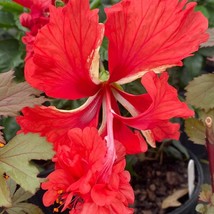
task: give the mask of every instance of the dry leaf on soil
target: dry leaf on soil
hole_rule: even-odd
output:
[[[181,204],[178,200],[182,197],[188,193],[188,189],[186,187],[185,189],[175,190],[177,191],[173,192],[173,194],[164,199],[164,201],[162,203],[162,208],[165,209],[171,207],[177,207],[181,205]]]

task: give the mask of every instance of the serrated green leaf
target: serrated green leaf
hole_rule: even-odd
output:
[[[10,192],[9,188],[8,188],[6,180],[3,176],[4,171],[3,173],[0,168],[0,207],[10,207],[12,203],[11,201]]]
[[[209,111],[205,112],[204,110],[200,110],[198,111],[199,119],[203,121],[204,124],[206,117],[208,117],[208,116],[212,118],[214,121],[214,109],[210,109]]]
[[[214,107],[214,74],[212,73],[208,74],[204,74],[198,77],[194,78],[194,80],[192,80],[186,88],[187,92],[186,93],[186,99],[188,103],[196,107],[197,108],[201,108],[207,111]]]
[[[30,203],[26,203],[26,201],[34,194],[25,191],[22,187],[18,187],[17,189],[17,184],[10,178],[8,179],[7,180],[7,186],[9,190],[10,188],[10,197],[12,200],[10,206],[8,207],[3,206],[4,213],[11,214],[22,214],[20,213],[27,214],[43,214],[43,212],[35,205]]]
[[[17,204],[17,205],[6,210],[8,214],[23,214],[21,213],[26,214],[43,214],[42,210],[37,206],[33,204],[29,203],[21,203]]]
[[[15,83],[13,80],[14,76],[13,75],[14,71],[8,71],[10,72],[1,73],[0,76],[1,81],[0,84],[0,115],[5,116],[16,116],[20,110],[24,107],[29,106],[33,107],[36,104],[40,104],[48,100],[43,97],[35,97],[42,93],[41,92],[31,87],[27,82]]]
[[[199,144],[204,145],[205,143],[205,127],[202,121],[200,121],[194,118],[190,118],[186,120],[185,121],[185,131],[187,134],[190,140],[197,144]]]
[[[23,188],[19,187],[16,192],[12,195],[12,206],[9,208],[5,209],[5,210],[8,214],[17,213],[21,213],[28,214],[26,213],[33,214],[40,214],[44,213],[35,205],[30,203],[25,203],[25,201],[26,201],[33,196],[33,194],[29,192],[26,192]],[[12,185],[16,183],[11,179],[7,179],[11,181]],[[11,189],[11,186],[10,187]]]
[[[44,160],[51,159],[54,153],[52,149],[52,145],[43,138],[36,134],[29,133],[25,135],[24,134],[20,134],[16,136],[6,145],[0,149],[0,169],[9,175],[13,180],[27,191],[32,192],[30,193],[35,193],[36,189],[40,187],[40,179],[36,177],[39,172],[36,166],[29,161],[33,159],[39,160],[42,159]]]

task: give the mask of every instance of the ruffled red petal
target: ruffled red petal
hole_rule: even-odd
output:
[[[208,36],[205,32],[208,26],[207,19],[199,12],[194,12],[195,3],[190,3],[186,4],[186,0],[181,1],[175,0],[154,0],[150,1],[134,0],[124,0],[105,10],[107,15],[106,29],[105,34],[109,40],[109,59],[110,81],[113,82],[120,80],[120,83],[130,82],[127,78],[136,75],[138,78],[143,75],[138,74],[139,72],[151,70],[164,71],[166,67],[170,67],[176,65],[182,65],[181,60],[197,50],[200,44],[201,43],[207,40]]]
[[[129,126],[136,128],[140,130],[146,130],[150,129],[154,131],[156,130],[155,136],[156,140],[163,140],[163,136],[167,138],[172,137],[176,139],[178,138],[178,126],[171,123],[169,123],[169,119],[176,117],[181,117],[185,118],[190,117],[194,115],[194,111],[190,110],[186,104],[182,102],[178,99],[176,89],[169,85],[167,81],[168,79],[168,75],[165,71],[159,78],[154,72],[149,72],[144,75],[142,79],[142,83],[146,89],[150,98],[151,96],[150,105],[147,103],[149,99],[145,96],[138,96],[139,103],[135,102],[131,103],[135,108],[139,110],[139,104],[143,105],[144,101],[143,99],[146,98],[145,101],[147,108],[136,116],[130,117],[123,117],[115,113],[115,117],[121,121]],[[117,92],[123,97],[130,102],[133,100],[133,96],[118,90]]]
[[[33,61],[34,65],[30,64],[31,65],[26,64],[25,71],[27,81],[33,86],[43,91],[48,95],[56,98],[75,99],[92,96],[99,90],[99,80],[96,79],[96,74],[98,77],[98,50],[102,41],[103,33],[103,25],[98,23],[98,19],[97,10],[90,11],[88,0],[75,0],[69,2],[65,7],[61,8],[50,7],[50,21],[38,34],[35,43]]]

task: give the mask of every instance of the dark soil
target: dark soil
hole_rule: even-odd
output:
[[[139,162],[133,167],[138,176],[133,176],[132,179],[131,184],[134,190],[135,194],[135,205],[134,203],[135,214],[165,214],[171,211],[176,208],[170,208],[163,210],[161,207],[162,202],[167,196],[171,195],[174,191],[188,187],[187,186],[187,162],[171,159],[163,160],[163,162],[161,165],[160,161],[147,161]],[[187,199],[187,195],[181,198],[181,202]]]

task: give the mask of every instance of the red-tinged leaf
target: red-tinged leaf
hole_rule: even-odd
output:
[[[148,93],[151,98],[149,105],[147,103],[147,109],[145,109],[136,116],[132,117],[123,117],[115,114],[116,117],[129,126],[142,130],[155,129],[161,134],[157,136],[158,132],[155,133],[158,140],[162,139],[163,136],[168,136],[172,137],[176,139],[178,138],[178,133],[173,131],[179,127],[173,124],[169,123],[169,119],[176,117],[181,117],[186,118],[194,115],[193,111],[189,109],[187,105],[179,100],[177,96],[177,92],[176,89],[169,85],[167,81],[168,77],[167,73],[163,73],[159,78],[154,72],[149,72],[142,77],[142,83],[146,89]],[[142,100],[138,103],[144,103],[144,98],[146,97],[146,101],[149,102],[146,96],[141,96]],[[118,92],[122,97],[124,92]],[[127,98],[129,94],[125,94],[125,98]],[[139,106],[136,106],[136,109],[139,109]],[[132,95],[130,95],[130,100]],[[141,97],[139,95],[138,99]],[[172,125],[172,127],[169,126]]]
[[[83,128],[87,126],[97,126],[99,110],[101,105],[101,98],[100,94],[95,95],[97,96],[91,98],[83,105],[79,108],[69,111],[65,111],[57,109],[53,107],[46,107],[42,106],[42,107],[37,106],[34,108],[24,108],[22,112],[24,116],[17,117],[17,121],[21,127],[23,133],[27,133],[28,132],[39,133],[43,136],[46,136],[49,141],[55,143],[54,145],[56,148],[58,143],[61,144],[68,141],[67,133],[70,129],[78,127]]]
[[[25,69],[26,80],[35,87],[45,92],[47,95],[58,98],[73,99],[88,97],[95,94],[99,88],[98,71],[99,60],[98,51],[102,41],[103,33],[103,25],[98,23],[98,19],[97,10],[90,11],[89,6],[89,2],[86,0],[72,0],[65,7],[61,8],[50,7],[50,21],[38,34],[35,43],[34,51],[35,55],[27,61]]]
[[[41,92],[36,90],[29,85],[28,83],[24,82],[20,83],[16,83],[12,81],[14,77],[13,75],[13,71],[11,71],[4,73],[0,74],[0,80],[1,78],[0,87],[0,115],[5,116],[16,116],[20,110],[24,107],[28,106],[33,107],[34,105],[43,103],[47,100],[43,97],[34,97],[37,96],[42,93]]]
[[[164,71],[167,67],[171,67],[177,65],[181,66],[182,64],[181,60],[197,50],[200,44],[201,43],[206,41],[208,36],[205,32],[208,26],[208,23],[205,17],[199,12],[194,12],[195,3],[190,3],[186,4],[186,0],[181,1],[175,0],[168,0],[164,1],[158,0],[147,1],[137,0],[124,0],[111,7],[106,9],[107,18],[105,34],[109,40],[109,59],[110,81],[113,82],[125,83],[138,78],[143,75],[145,71],[152,70],[158,72]]]

